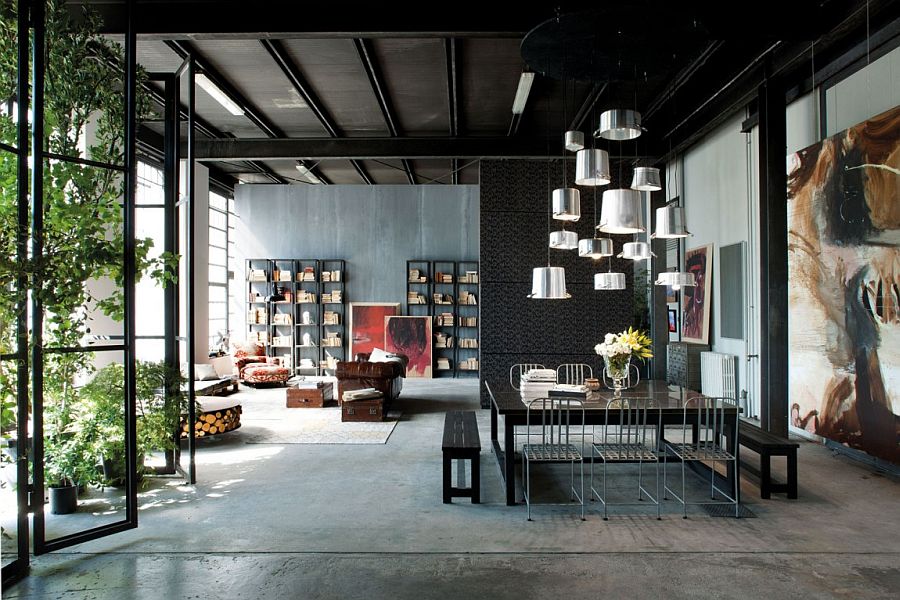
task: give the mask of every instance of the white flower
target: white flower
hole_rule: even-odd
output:
[[[605,344],[612,344],[615,340],[616,342],[616,337],[615,335],[611,333],[607,333],[605,336]]]

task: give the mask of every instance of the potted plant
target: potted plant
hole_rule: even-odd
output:
[[[95,468],[89,449],[79,432],[61,428],[60,425],[69,419],[67,415],[60,415],[58,411],[53,411],[55,418],[50,421],[53,426],[45,440],[45,479],[49,489],[50,509],[52,514],[68,514],[76,511],[78,488],[92,479]]]

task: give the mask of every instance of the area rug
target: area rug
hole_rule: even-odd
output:
[[[283,418],[267,420],[263,419],[245,421],[241,434],[247,444],[334,444],[357,445],[385,444],[399,421],[402,413],[390,411],[383,422],[341,422],[341,410],[337,406],[326,408],[314,408],[294,409],[284,414]]]

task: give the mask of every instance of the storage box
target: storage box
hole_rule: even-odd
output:
[[[321,408],[328,402],[333,401],[333,385],[329,382],[321,382],[321,385],[315,388],[287,388],[286,393],[286,408],[293,408],[308,407],[315,408]]]
[[[342,402],[341,408],[342,412],[342,422],[379,422],[383,420],[383,398],[374,398],[368,399]]]

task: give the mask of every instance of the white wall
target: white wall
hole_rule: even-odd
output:
[[[900,49],[899,47],[826,91],[826,136],[830,136],[900,104]]]
[[[195,316],[194,321],[194,357],[196,364],[208,362],[209,341],[208,336],[208,273],[209,251],[208,245],[209,199],[209,168],[197,163],[194,170],[194,225],[193,229],[194,271],[193,287]],[[187,202],[179,206],[179,247],[182,257],[179,268],[179,281],[186,281],[186,257],[187,247],[186,242]],[[185,335],[186,329],[185,320],[187,315],[186,286],[182,285],[180,289],[180,314],[179,335]],[[186,161],[181,161],[181,171],[180,180],[183,188],[186,179]],[[187,362],[184,346],[181,346],[182,362]],[[184,188],[179,195],[184,196]]]

